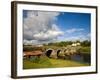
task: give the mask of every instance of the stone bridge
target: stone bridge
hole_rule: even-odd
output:
[[[56,58],[65,58],[65,56],[68,56],[76,54],[80,54],[80,50],[79,52],[80,46],[72,47],[74,46],[66,46],[68,47],[57,48],[53,49],[55,48],[49,48],[44,51],[44,52],[47,57]]]
[[[70,46],[70,45],[66,47],[59,47],[51,46],[53,47],[48,46],[50,47],[45,47],[45,49],[37,50],[28,52],[24,52],[24,55],[22,56],[30,58],[32,56],[36,56],[40,57],[40,56],[44,55],[50,58],[56,58],[54,59],[59,58],[66,58],[64,57],[76,54],[80,54],[80,50],[81,46]]]

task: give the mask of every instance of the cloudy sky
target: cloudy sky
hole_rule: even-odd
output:
[[[90,28],[91,24],[90,26],[91,15],[87,13],[78,13],[62,12],[57,12],[41,11],[27,10],[23,10],[23,25],[24,29],[23,27],[24,35],[23,33],[24,44],[40,44],[52,42],[61,41],[67,41],[72,40],[70,41],[81,40],[90,40]]]

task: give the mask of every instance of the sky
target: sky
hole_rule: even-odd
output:
[[[41,44],[53,42],[66,41],[74,41],[79,40],[81,41],[86,40],[90,40],[91,20],[91,14],[87,13],[82,13],[76,12],[78,13],[72,12],[59,12],[47,11],[43,11],[27,10],[23,10],[23,28],[24,26],[23,31],[24,31],[23,34],[24,44]]]

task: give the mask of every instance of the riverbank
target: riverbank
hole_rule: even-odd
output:
[[[55,59],[53,59],[45,57],[46,58],[42,57],[40,58],[33,59],[35,58],[28,60],[30,59],[24,59],[23,62],[23,69],[30,69],[43,68],[54,68],[67,67],[80,67],[83,66],[81,67],[86,66],[91,66],[87,63],[83,63],[75,61],[69,60]]]

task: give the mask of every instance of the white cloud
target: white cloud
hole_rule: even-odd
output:
[[[36,11],[27,11],[27,16],[28,17],[24,18],[24,40],[26,40],[26,43],[30,41],[33,43],[39,43],[43,43],[43,41],[48,42],[48,41],[52,41],[56,39],[58,39],[56,38],[64,33],[58,28],[58,27],[55,23],[56,19],[57,21],[57,16],[61,13],[55,12],[50,12]],[[34,41],[35,39],[35,42]]]
[[[71,33],[78,32],[85,30],[82,28],[74,28],[66,30],[66,33],[70,33],[69,34]]]
[[[26,40],[24,39],[23,43],[24,41],[24,45],[32,45],[33,43],[37,43],[37,40]]]
[[[76,36],[70,36],[65,39],[69,41],[74,41],[78,40],[82,41],[86,40],[90,40],[90,33],[86,34],[88,35],[82,34],[80,34]]]
[[[33,38],[41,41],[42,39],[42,41],[45,40],[43,41],[47,40],[51,40],[52,38],[52,40],[63,34],[63,32],[54,30],[49,30],[45,32],[41,32],[33,35]]]

